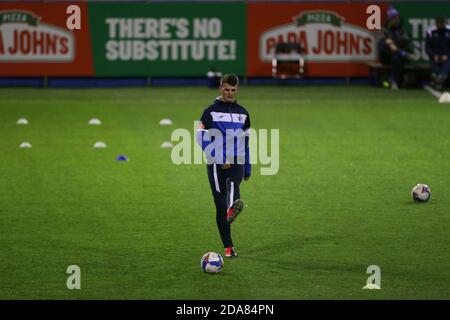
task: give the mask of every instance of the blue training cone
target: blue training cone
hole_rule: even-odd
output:
[[[119,155],[116,159],[116,160],[121,161],[128,161],[128,158],[124,155]]]

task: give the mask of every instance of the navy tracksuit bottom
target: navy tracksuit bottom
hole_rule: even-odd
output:
[[[216,209],[216,220],[222,242],[225,248],[233,246],[231,235],[230,224],[227,220],[227,211],[237,199],[240,199],[240,190],[239,186],[242,181],[244,173],[244,166],[241,164],[233,164],[227,169],[222,168],[222,164],[209,164],[207,168],[208,177],[214,200]]]

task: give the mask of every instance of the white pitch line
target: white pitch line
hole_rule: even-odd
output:
[[[434,96],[439,99],[441,97],[442,93],[434,89],[427,85],[426,84],[423,88]]]

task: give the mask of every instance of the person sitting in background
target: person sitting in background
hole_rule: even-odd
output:
[[[432,27],[427,31],[426,40],[426,51],[430,59],[432,75],[431,76],[431,85],[437,89],[441,90],[450,70],[450,62],[449,58],[450,54],[450,26],[446,25],[446,17],[439,17],[435,19],[436,26]]]
[[[379,59],[382,64],[390,65],[392,69],[389,78],[390,88],[396,90],[402,82],[404,65],[413,60],[413,50],[409,35],[407,34],[402,25],[399,13],[397,10],[391,7],[387,12],[387,21],[383,29],[384,35],[379,44]]]
[[[216,70],[216,68],[212,67],[207,73],[207,75],[208,87],[211,88],[217,89],[218,88],[220,84],[220,80],[222,76],[222,73]]]

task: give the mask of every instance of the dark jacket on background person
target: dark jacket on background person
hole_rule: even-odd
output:
[[[426,51],[431,60],[436,55],[445,55],[450,57],[450,26],[447,25],[444,29],[438,29],[436,26],[429,29],[426,36]]]

